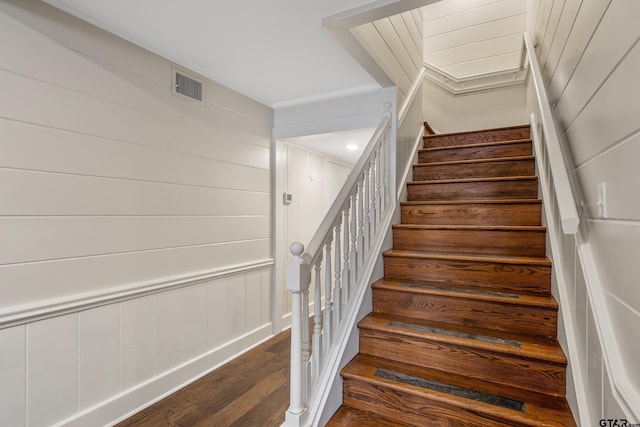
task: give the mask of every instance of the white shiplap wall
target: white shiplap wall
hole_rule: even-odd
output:
[[[369,23],[351,29],[351,32],[381,67],[398,88],[397,97],[397,107],[401,107],[408,96],[423,68],[421,59],[423,50],[422,39],[422,16],[419,9],[417,9]]]
[[[601,418],[625,418],[621,405],[637,410],[640,406],[640,372],[637,361],[640,339],[640,266],[637,261],[640,250],[640,207],[637,188],[640,176],[636,161],[640,156],[640,87],[637,82],[640,71],[640,28],[636,22],[640,12],[640,3],[632,0],[564,0],[560,1],[540,0],[530,3],[530,28],[538,44],[538,56],[542,63],[544,76],[559,124],[566,150],[572,157],[572,172],[577,178],[585,206],[586,229],[596,275],[585,277],[583,270],[590,260],[578,256],[575,240],[569,239],[565,242],[565,261],[572,273],[569,288],[572,306],[564,309],[570,311],[576,327],[576,337],[582,358],[572,370],[579,370],[584,379],[589,419],[595,422]],[[599,183],[606,183],[607,216],[603,217],[596,206]],[[599,280],[602,287],[602,299],[596,294],[588,295],[587,283]],[[621,400],[614,399],[611,380],[625,387]],[[612,377],[612,366],[619,373]]]
[[[471,2],[460,0],[443,0],[420,8],[423,17],[424,57],[425,62],[457,78],[465,78],[519,68],[522,41],[522,34],[526,28],[527,16],[526,0],[479,0]]]
[[[208,80],[204,104],[171,95],[172,63],[38,2],[0,2],[0,318],[5,319],[0,332],[0,425],[50,425],[66,419],[73,425],[104,425],[144,405],[271,335],[271,228],[270,151],[273,110]]]

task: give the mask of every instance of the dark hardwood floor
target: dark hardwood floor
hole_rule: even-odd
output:
[[[119,427],[148,426],[161,427],[194,427],[198,426],[217,427],[238,426],[265,427],[280,426],[284,421],[284,415],[289,403],[289,378],[290,332],[286,331],[244,354],[211,373],[138,413],[116,426]]]

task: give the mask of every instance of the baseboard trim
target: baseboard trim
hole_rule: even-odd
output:
[[[71,296],[20,306],[13,307],[0,311],[0,329],[16,326],[42,320],[53,317],[120,302],[153,294],[189,286],[222,277],[269,267],[274,264],[274,260],[270,258],[246,263],[233,265],[206,271],[201,271],[184,275],[137,283],[84,294],[76,294]]]
[[[65,420],[56,424],[55,426],[82,427],[90,425],[114,425],[122,421],[218,368],[233,359],[273,337],[272,331],[273,327],[272,323],[268,323],[219,347],[180,365],[137,386],[121,393]]]

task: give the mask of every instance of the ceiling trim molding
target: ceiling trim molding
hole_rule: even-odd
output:
[[[434,65],[424,62],[425,72],[425,79],[433,83],[446,91],[450,94],[455,96],[468,94],[478,92],[488,91],[521,85],[525,84],[528,73],[528,68],[523,67],[504,70],[461,78],[457,77]]]

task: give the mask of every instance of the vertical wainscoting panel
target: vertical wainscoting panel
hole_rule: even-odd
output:
[[[19,326],[0,330],[0,423],[9,426],[22,426],[26,424],[26,326]]]
[[[229,330],[231,337],[237,337],[245,333],[246,329],[246,310],[247,308],[245,303],[246,299],[246,277],[243,275],[230,278],[228,279],[227,296],[228,317],[227,319]]]
[[[182,360],[187,361],[204,353],[207,348],[207,291],[205,285],[196,285],[181,289],[180,294],[181,301],[178,308],[180,315],[180,345],[182,349]]]
[[[79,410],[83,410],[100,402],[119,392],[121,388],[120,382],[121,362],[120,351],[121,345],[120,304],[113,304],[81,312],[78,315],[78,388]]]
[[[261,272],[251,272],[246,274],[245,289],[246,313],[246,322],[245,329],[247,332],[258,328],[261,324],[262,316],[261,312],[262,306],[261,287],[262,289],[261,276]]]
[[[120,321],[121,331],[121,384],[122,390],[126,390],[136,385],[151,379],[156,371],[156,361],[154,350],[156,330],[155,323],[155,297],[154,295],[126,301],[120,304],[121,317]]]
[[[227,320],[228,316],[228,294],[227,290],[228,278],[222,278],[210,282],[206,284],[207,294],[207,298],[208,318],[207,322],[208,326],[208,343],[210,348],[216,348],[228,340],[230,336],[230,333]]]
[[[49,425],[73,415],[78,409],[78,314],[70,314],[29,324],[27,328],[27,418],[29,427]]]
[[[161,293],[156,296],[156,309],[155,313],[156,325],[156,338],[154,351],[156,363],[156,373],[166,371],[179,364],[182,360],[182,354],[180,342],[181,338],[181,316],[180,309],[181,295],[182,290],[178,290]]]
[[[272,290],[272,277],[273,273],[270,269],[268,270],[263,270],[261,273],[261,324],[265,324],[271,322],[272,316]]]
[[[586,357],[587,361],[586,382],[586,392],[588,401],[595,403],[589,406],[589,419],[596,420],[603,418],[602,410],[603,368],[603,356],[591,305],[588,302],[587,309],[587,320],[586,324],[587,332],[587,348]]]

